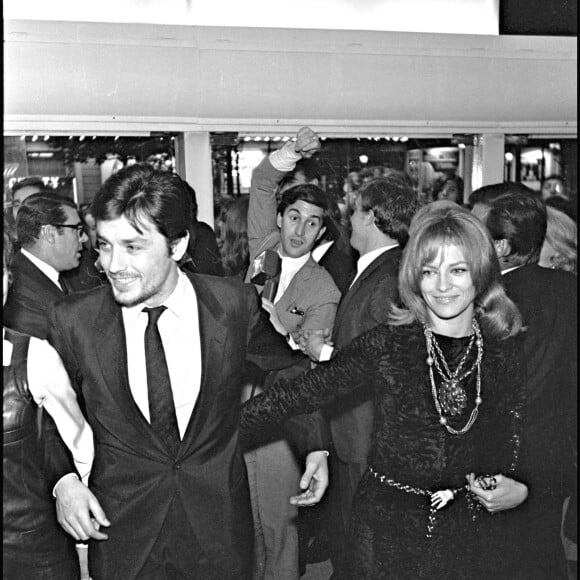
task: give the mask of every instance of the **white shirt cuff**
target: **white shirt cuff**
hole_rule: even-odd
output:
[[[61,477],[58,482],[57,482],[53,488],[52,494],[56,499],[56,491],[61,482],[72,477],[77,478],[78,480],[78,475],[75,473],[71,472]]]
[[[300,346],[295,342],[291,334],[289,333],[287,337],[287,341],[289,346],[294,350],[300,350]]]
[[[281,148],[270,154],[269,159],[273,167],[279,171],[284,172],[291,172],[295,167],[297,162],[302,159],[302,155],[294,150],[294,141],[290,141]]]
[[[326,344],[325,343],[322,347],[321,352],[319,359],[320,362],[325,362],[330,360],[331,359],[334,348],[333,347]]]

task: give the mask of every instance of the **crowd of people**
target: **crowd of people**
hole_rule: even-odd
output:
[[[254,171],[249,194],[222,202],[214,228],[198,220],[196,191],[178,175],[143,163],[121,169],[106,180],[87,207],[49,191],[40,179],[23,180],[13,188],[13,210],[5,221],[3,261],[4,440],[3,479],[4,579],[102,580],[299,580],[309,563],[328,559],[333,580],[430,579],[568,580],[565,545],[576,542],[576,304],[577,231],[572,198],[561,179],[550,176],[540,194],[516,182],[487,185],[463,200],[463,181],[452,175],[436,185],[432,201],[420,198],[408,174],[388,167],[368,175],[348,175],[343,198],[328,196],[308,169],[322,142],[312,128],[302,127],[294,139],[267,156]]]

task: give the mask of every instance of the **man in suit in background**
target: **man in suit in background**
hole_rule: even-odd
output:
[[[527,329],[523,334],[523,364],[526,374],[528,397],[524,413],[524,427],[521,437],[519,468],[530,489],[530,496],[517,512],[518,528],[521,532],[514,542],[514,549],[519,555],[520,567],[512,577],[535,580],[566,578],[565,560],[560,534],[563,500],[576,490],[577,392],[577,277],[571,273],[538,267],[538,262],[547,226],[547,214],[544,202],[533,192],[524,192],[515,184],[498,184],[486,187],[508,192],[491,200],[485,221],[494,241],[503,275],[503,281],[508,295],[518,306]]]
[[[234,580],[249,578],[252,558],[252,522],[246,473],[238,441],[238,427],[241,383],[247,360],[267,369],[287,366],[289,350],[283,338],[274,332],[252,286],[233,279],[185,273],[177,267],[187,248],[191,204],[182,180],[176,174],[156,171],[148,165],[133,165],[111,176],[95,196],[92,208],[96,221],[101,264],[111,284],[74,295],[59,303],[51,313],[49,334],[79,392],[95,437],[95,459],[88,490],[64,465],[55,490],[59,522],[75,539],[94,539],[89,548],[89,567],[92,579],[163,580],[168,578]],[[307,505],[318,502],[327,484],[325,453],[310,452],[297,503]],[[320,442],[312,442],[311,449],[320,449]]]
[[[386,322],[390,304],[398,299],[398,272],[402,251],[408,239],[408,227],[417,208],[417,198],[407,174],[392,169],[387,176],[373,179],[365,183],[359,191],[355,203],[355,210],[351,217],[351,244],[360,254],[356,275],[339,305],[332,337],[333,347],[342,348],[358,336],[380,324]],[[369,392],[363,389],[329,408],[326,413],[329,420],[332,440],[331,466],[333,486],[328,497],[334,528],[330,531],[333,545],[335,577],[340,578],[340,556],[344,553],[354,493],[367,465],[374,414]],[[306,352],[315,360],[328,360],[334,350],[317,337],[306,334],[301,343]]]
[[[51,193],[36,193],[26,198],[19,208],[16,223],[18,241],[21,248],[12,261],[12,271],[13,281],[3,313],[5,327],[42,339],[47,339],[47,310],[56,301],[68,293],[69,289],[62,277],[61,273],[78,267],[84,242],[87,238],[75,203],[70,199]]]

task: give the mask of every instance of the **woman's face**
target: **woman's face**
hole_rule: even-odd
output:
[[[454,181],[449,181],[445,183],[443,188],[440,192],[438,196],[438,200],[447,200],[459,203],[459,191],[457,185]]]
[[[97,237],[96,223],[94,218],[92,214],[88,213],[85,216],[84,220],[87,228],[87,232],[89,237],[92,249],[97,247],[96,237]]]
[[[449,336],[464,336],[470,333],[474,311],[475,291],[470,265],[466,260],[462,250],[457,245],[446,245],[441,248],[433,261],[423,266],[420,285],[421,293],[427,307],[428,316],[430,325],[435,332]]]

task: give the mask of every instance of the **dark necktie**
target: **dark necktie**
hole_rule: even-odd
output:
[[[143,311],[148,313],[148,323],[145,333],[145,345],[146,367],[150,421],[152,428],[160,437],[175,456],[180,443],[180,439],[168,368],[163,346],[157,323],[160,316],[166,309],[165,305],[154,308],[144,308]]]

